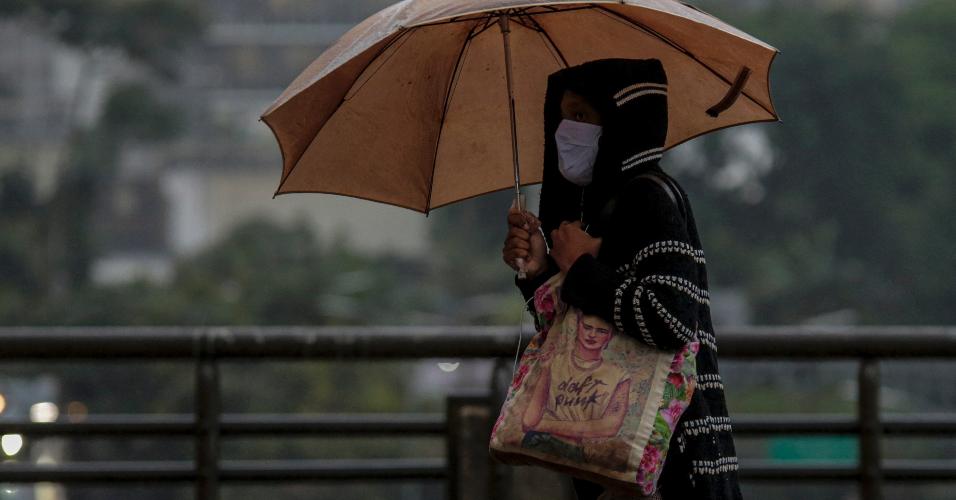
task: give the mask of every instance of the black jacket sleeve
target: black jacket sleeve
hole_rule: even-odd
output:
[[[621,331],[650,345],[664,349],[676,349],[697,338],[698,307],[709,302],[707,292],[699,288],[698,265],[703,263],[703,252],[691,244],[684,216],[662,187],[651,181],[638,180],[620,200],[613,216],[610,232],[615,233],[614,240],[624,246],[624,251],[631,256],[630,263],[614,270],[590,255],[581,256],[569,270],[562,289],[563,300],[589,314],[597,315],[614,324]]]

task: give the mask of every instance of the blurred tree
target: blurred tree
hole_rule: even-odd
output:
[[[46,19],[49,27],[64,42],[85,50],[97,48],[115,48],[167,76],[175,75],[178,65],[175,57],[196,37],[201,33],[203,22],[199,3],[186,0],[130,0],[118,2],[111,0],[5,0],[0,8],[0,16],[6,16],[30,14]]]
[[[893,58],[895,75],[904,85],[899,99],[901,128],[906,131],[906,140],[902,147],[906,154],[905,162],[895,167],[895,209],[889,214],[895,237],[901,246],[901,265],[897,271],[897,282],[907,288],[904,317],[912,322],[953,324],[956,320],[956,287],[949,272],[956,268],[956,252],[951,251],[956,239],[956,227],[946,217],[956,209],[956,112],[956,59],[952,56],[956,48],[956,4],[947,0],[930,0],[917,3],[894,20],[888,35],[888,42]]]
[[[951,308],[954,287],[937,270],[953,268],[951,225],[941,224],[939,215],[956,208],[951,165],[945,164],[953,143],[952,71],[945,55],[953,43],[944,36],[956,21],[956,11],[948,2],[925,2],[896,18],[876,18],[849,8],[809,9],[780,2],[769,2],[765,8],[740,12],[714,5],[720,15],[782,49],[785,55],[774,66],[774,97],[784,124],[763,127],[775,149],[773,169],[761,179],[767,196],[751,203],[719,190],[698,194],[704,209],[698,210],[716,282],[744,287],[756,308],[758,323],[790,323],[839,309],[851,309],[866,323],[952,323],[956,318]],[[708,157],[716,165],[738,154],[732,150]],[[707,139],[711,153],[722,136]],[[699,176],[712,177],[715,171],[704,170]]]
[[[204,22],[199,4],[185,0],[135,0],[120,2],[109,0],[12,0],[0,6],[0,16],[27,16],[37,20],[64,42],[77,48],[83,61],[70,108],[65,114],[68,132],[61,148],[60,177],[55,195],[46,203],[43,225],[46,232],[42,241],[33,242],[48,260],[49,271],[44,284],[46,295],[61,301],[73,290],[85,285],[96,243],[91,222],[101,195],[112,181],[116,157],[124,140],[157,141],[172,139],[179,130],[175,112],[154,100],[146,85],[120,85],[113,89],[100,124],[90,130],[83,129],[76,119],[76,108],[90,99],[93,80],[100,68],[102,49],[119,51],[163,78],[175,77],[180,52],[201,34]]]
[[[0,227],[5,228],[0,235],[0,283],[0,319],[6,319],[14,322],[29,315],[30,298],[39,295],[44,288],[45,275],[42,254],[38,255],[37,243],[42,240],[42,212],[33,195],[33,186],[20,169],[15,169],[0,176]]]
[[[438,209],[431,214],[429,228],[432,245],[429,257],[433,262],[432,277],[446,302],[446,317],[455,322],[486,324],[503,321],[510,323],[517,321],[521,301],[514,285],[514,274],[502,261],[501,252],[506,226],[505,218],[514,196],[514,191],[505,190]],[[518,306],[507,311],[514,312],[501,319],[502,300],[495,300],[495,296]]]

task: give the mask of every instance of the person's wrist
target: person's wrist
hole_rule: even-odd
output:
[[[542,270],[539,268],[540,269],[530,270],[525,269],[523,280],[527,280],[525,281],[531,280],[535,278],[541,274]],[[520,270],[518,273],[519,273],[520,276]],[[518,278],[521,279],[523,278]]]
[[[531,280],[541,275],[547,268],[548,264],[547,259],[540,265],[533,269],[527,270],[525,272],[525,280]]]

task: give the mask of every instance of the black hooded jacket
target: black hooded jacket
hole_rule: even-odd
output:
[[[550,233],[564,221],[582,220],[591,236],[604,238],[597,258],[584,254],[569,269],[562,288],[562,299],[586,313],[601,316],[629,336],[662,349],[675,350],[692,341],[699,341],[697,388],[672,437],[658,489],[665,500],[740,499],[735,451],[717,360],[716,339],[711,322],[705,261],[692,210],[684,190],[658,166],[667,135],[667,78],[659,60],[606,59],[562,70],[550,76],[545,105],[545,161],[539,215],[550,246]],[[557,150],[554,136],[561,119],[560,102],[565,89],[584,96],[601,113],[603,130],[591,185],[581,188],[564,179],[557,168]],[[550,256],[548,271],[532,279],[516,281],[526,298],[558,269]],[[641,175],[651,173],[678,190],[677,203],[660,183]],[[607,204],[614,199],[613,211]]]

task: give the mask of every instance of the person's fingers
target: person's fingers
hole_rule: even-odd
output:
[[[511,251],[503,252],[502,256],[504,261],[509,265],[517,269],[517,259],[527,259],[529,255],[527,252],[520,250],[515,250]]]
[[[509,229],[505,239],[518,238],[528,240],[530,237],[530,233],[526,230],[519,228],[513,227]]]
[[[571,222],[570,222],[569,226],[579,229],[583,227],[582,222],[579,220]]]
[[[530,249],[530,243],[527,239],[517,238],[511,238],[506,241],[505,249],[519,249],[526,250]]]
[[[525,258],[529,256],[529,252],[525,249],[515,248],[510,248],[504,251],[503,252],[503,256],[504,255],[511,259],[520,258]]]
[[[510,212],[507,218],[509,225],[515,227],[521,227],[525,225],[527,221],[523,214],[519,212]]]

